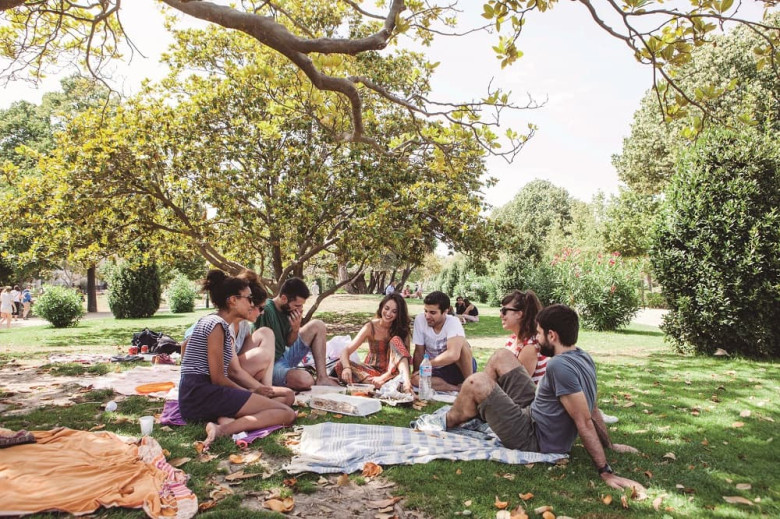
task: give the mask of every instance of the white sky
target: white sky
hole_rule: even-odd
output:
[[[525,55],[513,65],[502,71],[491,49],[496,37],[491,35],[471,35],[466,38],[441,38],[432,49],[424,49],[432,61],[441,61],[433,82],[434,96],[447,101],[465,101],[485,96],[490,78],[495,78],[493,84],[512,91],[518,104],[523,104],[528,93],[538,100],[548,99],[546,106],[538,110],[517,112],[506,120],[522,131],[530,121],[538,126],[537,134],[511,164],[492,158],[488,160],[488,172],[499,179],[498,184],[486,192],[487,202],[499,206],[511,199],[524,184],[536,178],[546,179],[567,189],[571,195],[587,202],[599,190],[616,194],[618,186],[617,174],[611,164],[611,156],[621,151],[623,138],[629,134],[632,115],[645,91],[651,86],[651,70],[635,61],[629,49],[597,27],[589,18],[584,6],[577,2],[562,2],[546,13],[532,13],[518,45]],[[135,0],[122,5],[125,28],[136,45],[147,57],[135,55],[130,65],[118,65],[116,77],[125,76],[117,88],[131,94],[144,77],[161,78],[166,69],[158,64],[159,54],[170,40],[162,25],[162,19],[152,1]],[[52,77],[36,89],[26,83],[16,82],[6,86],[0,99],[0,109],[20,99],[39,102],[43,92],[59,89],[58,79]],[[472,0],[463,0],[461,4],[472,6],[469,18],[475,25],[484,21],[473,7],[483,4]]]

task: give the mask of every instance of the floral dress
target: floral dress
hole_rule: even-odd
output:
[[[370,377],[375,377],[380,376],[388,371],[388,366],[392,366],[392,372],[393,376],[398,375],[398,365],[403,358],[411,359],[409,352],[403,341],[397,336],[390,338],[376,339],[373,322],[370,322],[371,334],[368,339],[369,351],[363,363],[350,362],[354,381],[360,383]],[[334,367],[340,379],[343,368],[340,361]]]

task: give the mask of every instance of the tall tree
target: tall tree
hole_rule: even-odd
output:
[[[274,50],[300,70],[317,90],[336,92],[345,102],[343,114],[350,118],[350,129],[340,137],[355,142],[372,142],[378,136],[367,129],[365,99],[376,94],[407,109],[410,117],[443,117],[470,129],[487,151],[496,151],[495,121],[480,118],[481,110],[492,107],[497,113],[512,105],[508,97],[496,90],[477,102],[441,104],[419,95],[403,95],[369,74],[346,75],[332,65],[338,60],[381,51],[405,34],[423,46],[440,34],[458,35],[455,31],[459,10],[457,2],[425,2],[418,0],[376,1],[377,7],[365,7],[351,0],[328,2],[298,0],[284,2],[247,0],[238,4],[195,0],[161,0],[176,12],[247,34],[260,44]],[[660,0],[619,0],[596,5],[589,0],[580,0],[592,22],[627,46],[638,60],[652,67],[654,85],[668,85],[665,90],[659,90],[659,100],[667,113],[674,116],[685,103],[707,108],[702,99],[681,88],[671,69],[690,60],[692,49],[707,42],[718,27],[731,20],[747,26],[765,39],[757,50],[759,57],[777,74],[779,31],[771,25],[740,17],[741,4],[728,0],[696,0],[686,9],[672,9]],[[93,75],[100,76],[108,60],[119,57],[125,36],[120,21],[122,0],[109,0],[83,4],[50,0],[0,0],[5,30],[0,33],[0,50],[13,60],[6,73],[12,77],[29,68],[38,76],[46,65],[77,52]],[[482,5],[486,25],[464,31],[494,29],[499,41],[493,48],[503,67],[522,56],[517,43],[530,11],[543,12],[557,6],[556,0],[490,0]],[[521,148],[525,138],[511,131],[508,149],[499,152],[511,157]],[[771,8],[777,0],[763,0],[762,4]],[[701,86],[709,93],[709,80]]]
[[[297,70],[270,52],[248,45],[251,40],[213,29],[178,33],[179,43],[170,53],[171,76],[106,116],[101,110],[88,111],[74,120],[59,137],[55,152],[41,167],[49,179],[73,195],[67,207],[79,221],[104,234],[120,229],[163,242],[183,240],[214,265],[234,273],[246,266],[256,269],[272,292],[289,276],[302,275],[308,263],[327,253],[350,266],[351,278],[390,250],[401,262],[420,263],[434,237],[467,250],[492,250],[494,227],[480,215],[484,204],[481,193],[484,154],[473,136],[460,128],[438,122],[410,125],[398,106],[375,97],[370,105],[371,123],[385,142],[403,142],[404,153],[388,154],[368,144],[345,144],[320,120],[333,119],[338,126],[340,98],[313,90]],[[406,52],[394,60],[373,60],[382,69],[388,83],[399,83],[426,95],[430,70],[420,55]],[[319,294],[320,300],[337,290],[338,285]],[[206,73],[186,75],[190,67]],[[474,173],[463,180],[464,169]],[[109,228],[103,218],[115,221]]]

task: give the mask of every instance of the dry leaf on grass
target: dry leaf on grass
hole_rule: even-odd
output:
[[[210,498],[216,501],[223,499],[228,496],[234,494],[233,490],[226,486],[219,486],[211,491],[209,495]]]
[[[723,496],[723,499],[727,502],[731,504],[745,504],[753,507],[753,502],[741,496]]]
[[[462,470],[459,468],[457,469],[456,470],[456,475],[460,475],[462,474]]]
[[[464,506],[469,507],[470,507],[473,501],[472,500],[468,500],[464,502]]]
[[[542,513],[542,519],[556,519],[556,517],[554,513],[550,511],[546,511]]]
[[[538,515],[543,514],[546,512],[553,512],[553,507],[551,506],[542,506],[534,509],[534,513]]]
[[[98,424],[100,425],[96,425],[89,429],[89,431],[97,431],[105,428],[105,424]]]
[[[602,502],[606,505],[610,505],[612,501],[612,496],[608,494],[602,497]]]
[[[248,479],[261,476],[261,473],[246,473],[242,470],[233,473],[225,477],[225,481],[234,481]]]
[[[501,510],[496,513],[496,519],[511,519],[511,515],[509,511],[505,510]]]
[[[752,487],[752,485],[748,483],[740,483],[736,485],[736,489],[741,490],[750,490]]]
[[[244,463],[244,459],[242,455],[236,454],[231,454],[228,459],[229,459],[230,463],[237,464],[242,464]]]
[[[197,458],[197,461],[201,463],[206,463],[211,461],[217,458],[219,456],[212,454],[204,453],[200,453]]]
[[[738,422],[734,422],[732,425],[733,428],[740,428],[744,426],[745,425],[743,422],[737,421]]]
[[[519,498],[524,501],[527,501],[533,498],[534,496],[534,494],[530,492],[523,494],[518,494]]]
[[[348,474],[342,474],[337,478],[337,482],[336,482],[338,486],[344,486],[349,485],[350,482]]]
[[[649,479],[652,479],[653,477],[653,475],[651,471],[648,470],[644,472],[645,476]]]
[[[269,499],[263,502],[263,506],[268,509],[281,513],[286,513],[291,512],[294,508],[294,500],[291,496],[283,499]]]
[[[176,458],[169,461],[169,464],[174,467],[177,468],[185,464],[190,461],[191,461],[191,458],[187,457],[179,457],[181,458]]]
[[[366,462],[363,468],[362,475],[364,477],[375,477],[381,474],[383,470],[381,466],[372,462]]]
[[[668,459],[675,460],[677,459],[675,454],[671,452],[667,452],[663,457]]]
[[[501,510],[506,509],[509,503],[506,501],[500,501],[497,495],[495,498],[494,506],[499,509]]]
[[[213,500],[208,500],[200,503],[199,504],[198,509],[199,511],[203,511],[207,510],[216,506],[217,502]]]
[[[529,519],[529,517],[526,512],[524,508],[520,505],[519,505],[511,512],[510,519]]]
[[[655,498],[652,503],[652,506],[654,510],[659,511],[663,501],[664,496],[663,495]]]
[[[745,418],[750,417],[752,413],[751,412],[750,410],[742,410],[740,413],[740,417]]]
[[[199,454],[204,452],[205,450],[205,446],[204,442],[200,441],[196,441],[193,445],[194,445],[195,449]]]
[[[283,480],[283,485],[290,488],[294,487],[297,483],[297,478],[289,478]]]
[[[396,496],[392,498],[376,501],[368,501],[368,508],[374,508],[383,509],[388,507],[392,507],[394,504],[403,499],[403,497]]]

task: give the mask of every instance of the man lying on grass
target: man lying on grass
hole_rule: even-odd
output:
[[[597,387],[595,365],[589,354],[576,347],[579,325],[578,317],[575,311],[564,305],[553,305],[541,311],[536,317],[537,338],[542,354],[550,358],[545,375],[540,382],[536,394],[534,384],[526,369],[509,350],[499,349],[490,359],[484,371],[473,374],[465,382],[451,409],[444,415],[424,415],[411,425],[419,430],[445,430],[463,423],[477,416],[488,423],[506,448],[545,453],[569,453],[578,433],[602,479],[613,488],[633,487],[642,493],[646,490],[638,482],[615,475],[607,462],[604,448],[610,448],[617,452],[638,452],[634,447],[611,443],[607,430],[596,405]]]

